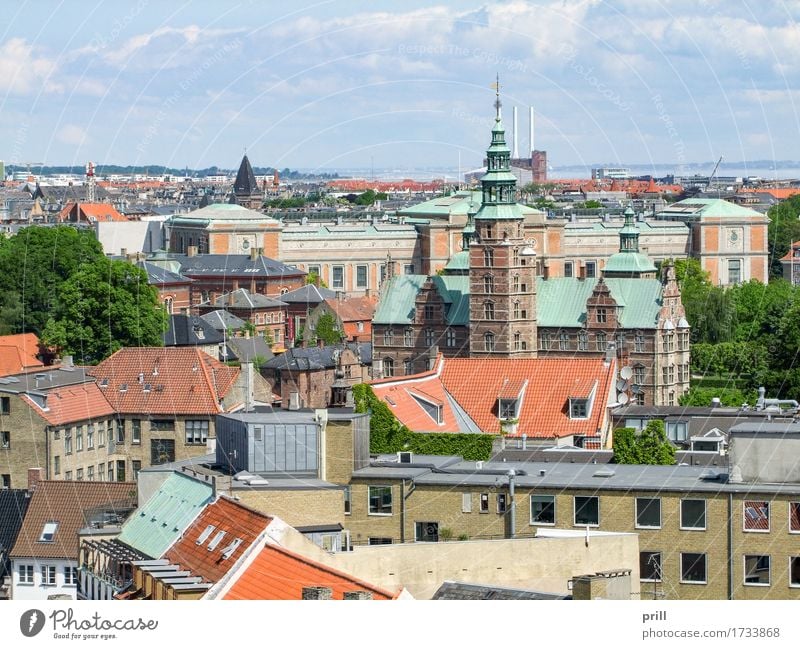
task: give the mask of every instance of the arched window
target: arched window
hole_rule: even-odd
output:
[[[165,298],[164,303],[165,308],[168,314],[173,314],[173,304],[174,300],[171,296]]]
[[[485,275],[484,278],[484,292],[491,295],[494,291],[494,278],[490,275]]]
[[[514,349],[518,351],[519,350],[521,349],[521,336],[519,332],[515,332],[514,335]]]
[[[518,320],[521,316],[520,308],[520,304],[519,301],[515,301],[513,305],[513,318]]]
[[[493,267],[493,250],[490,248],[486,248],[484,251],[484,266],[489,267]]]
[[[383,372],[385,377],[390,377],[394,376],[394,360],[391,358],[383,358]]]
[[[519,275],[514,275],[512,278],[512,291],[515,292],[519,292],[520,288],[520,280]]]
[[[494,307],[494,303],[490,301],[484,302],[484,319],[489,320],[494,320],[495,314]]]
[[[484,341],[485,351],[489,352],[493,352],[495,348],[495,335],[491,332],[486,332],[484,335]]]

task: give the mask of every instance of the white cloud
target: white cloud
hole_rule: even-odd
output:
[[[48,79],[56,69],[56,65],[53,60],[36,54],[32,45],[22,38],[13,38],[0,45],[0,90],[16,94],[28,94],[43,89],[47,92],[55,92],[60,90],[60,85],[53,82]]]
[[[79,126],[74,124],[68,124],[63,127],[57,132],[56,137],[61,143],[69,145],[80,146],[86,142],[87,138],[87,134],[86,130]]]

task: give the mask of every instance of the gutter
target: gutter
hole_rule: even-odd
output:
[[[728,498],[728,504],[727,508],[728,518],[727,543],[728,565],[728,600],[734,600],[733,592],[734,588],[733,563],[733,493],[729,491]]]

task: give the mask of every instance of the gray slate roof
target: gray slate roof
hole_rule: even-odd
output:
[[[144,269],[148,276],[148,283],[151,285],[173,284],[180,283],[189,283],[193,281],[189,278],[173,272],[154,264],[145,261],[136,262],[140,268]]]
[[[239,337],[228,338],[227,343],[228,355],[227,360],[238,360],[242,362],[252,361],[254,358],[259,357],[263,359],[272,359],[274,355],[264,338],[259,336],[249,338]]]
[[[0,556],[9,552],[14,545],[18,534],[21,528],[30,499],[26,494],[26,489],[5,489],[0,491]],[[3,567],[0,563],[0,575],[3,571]]]
[[[173,256],[180,263],[181,269],[181,274],[191,277],[196,276],[208,276],[212,277],[225,276],[244,276],[255,279],[268,277],[293,276],[303,276],[307,273],[294,266],[290,266],[281,262],[265,256],[259,256],[252,260],[249,255],[239,254],[210,254],[196,255],[192,257],[177,254]]]
[[[271,369],[302,371],[332,368],[336,366],[333,356],[334,351],[343,349],[342,344],[322,347],[291,348],[267,362],[264,367]],[[360,352],[362,364],[371,365],[372,361],[372,343],[348,343],[347,348]]]
[[[569,594],[559,594],[479,584],[450,581],[445,581],[433,595],[432,600],[556,600],[573,599]]]
[[[187,315],[173,314],[170,318],[169,330],[163,336],[164,346],[192,346],[218,344],[224,341],[221,333],[200,317]]]
[[[327,288],[319,287],[313,284],[307,284],[299,288],[293,290],[281,295],[281,301],[291,304],[299,303],[301,304],[316,305],[327,299],[336,297],[336,292]]]
[[[261,308],[278,308],[286,305],[283,301],[260,294],[250,293],[247,289],[241,288],[218,297],[213,301],[213,305],[222,308],[250,309]]]
[[[226,331],[230,329],[238,330],[245,324],[244,320],[223,309],[219,309],[200,316],[201,318],[218,331]]]

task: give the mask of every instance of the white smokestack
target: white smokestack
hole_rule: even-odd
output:
[[[529,110],[529,139],[531,155],[534,150],[534,110],[532,105]]]
[[[517,112],[517,108],[515,105],[513,108],[513,147],[512,158],[516,159],[519,158],[518,141],[518,127]]]

